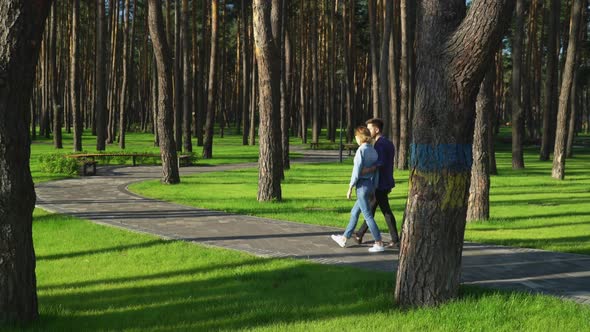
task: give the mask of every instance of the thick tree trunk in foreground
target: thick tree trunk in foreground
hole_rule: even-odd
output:
[[[260,110],[259,139],[260,150],[259,161],[259,172],[258,201],[282,200],[280,180],[281,182],[281,172],[280,165],[277,165],[275,155],[280,152],[280,138],[272,127],[279,123],[280,115],[280,87],[278,83],[280,79],[280,69],[278,44],[273,42],[273,37],[271,25],[271,11],[273,4],[264,0],[255,0],[253,4],[253,12],[254,36],[259,79],[259,104]]]
[[[490,146],[488,140],[490,139],[491,123],[489,114],[494,111],[493,90],[493,86],[495,79],[495,68],[491,65],[481,86],[477,97],[476,108],[476,117],[473,141],[473,162],[471,174],[471,182],[469,192],[468,207],[466,221],[474,221],[478,220],[483,221],[489,219],[489,197],[490,183],[489,162]]]
[[[154,0],[148,0],[148,8],[149,32],[152,40],[154,52],[157,64],[159,90],[158,88],[158,128],[159,140],[162,163],[162,175],[161,182],[167,184],[174,184],[180,182],[176,149],[175,145],[173,128],[172,81],[171,75],[172,69],[170,48],[166,40],[160,1]]]
[[[510,17],[513,1],[505,0],[482,1],[478,0],[473,2],[467,16],[463,19],[466,9],[464,0],[423,0],[418,2],[420,15],[417,23],[418,39],[416,44],[418,57],[416,95],[416,112],[413,122],[413,141],[411,147],[411,165],[410,186],[405,214],[395,296],[396,302],[403,306],[422,306],[437,305],[457,296],[460,278],[461,261],[472,160],[472,142],[475,99],[479,86]]]
[[[0,282],[0,324],[8,322],[29,322],[38,318],[35,267],[35,256],[32,237],[32,214],[35,203],[35,193],[29,166],[30,150],[29,124],[30,120],[30,101],[44,25],[52,0],[43,1],[3,0],[0,4],[0,57]]]
[[[576,56],[578,44],[578,33],[581,23],[582,8],[586,1],[582,0],[573,0],[570,23],[569,37],[566,60],[562,77],[562,82],[559,100],[557,123],[556,137],[554,149],[554,156],[552,173],[552,177],[563,181],[565,174],[566,144],[567,132],[569,99],[571,95],[571,91],[573,80]]]

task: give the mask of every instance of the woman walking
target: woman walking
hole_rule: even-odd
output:
[[[368,174],[362,174],[363,168],[368,168],[373,166],[377,162],[378,156],[376,151],[370,143],[371,137],[370,131],[364,126],[358,126],[355,131],[355,138],[359,147],[356,152],[354,159],[354,165],[346,198],[351,199],[353,188],[356,188],[357,199],[351,211],[350,219],[347,227],[343,235],[332,235],[331,238],[342,247],[345,247],[347,240],[350,239],[358,221],[361,211],[375,240],[373,247],[369,248],[369,252],[383,252],[384,250],[380,232],[373,217],[370,205],[370,199],[374,192],[378,182],[378,174],[376,171]]]

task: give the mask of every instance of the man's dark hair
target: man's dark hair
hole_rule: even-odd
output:
[[[379,128],[379,131],[382,132],[383,132],[383,122],[381,119],[377,118],[373,118],[368,120],[367,119],[366,124],[368,125],[370,124],[375,127]]]

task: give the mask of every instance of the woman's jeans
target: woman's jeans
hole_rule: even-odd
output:
[[[349,223],[345,231],[344,235],[347,239],[351,237],[353,232],[356,227],[360,214],[362,213],[366,221],[370,231],[375,241],[381,241],[381,235],[374,219],[370,204],[370,199],[375,190],[371,180],[367,180],[361,179],[357,184],[356,191],[357,199],[351,211]]]

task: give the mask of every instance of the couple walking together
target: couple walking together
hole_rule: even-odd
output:
[[[392,142],[382,135],[383,124],[382,120],[374,118],[367,121],[366,126],[358,126],[355,131],[355,139],[359,146],[354,157],[354,165],[346,198],[351,199],[353,188],[356,188],[357,199],[352,209],[348,225],[343,235],[331,235],[332,239],[341,247],[345,247],[348,239],[353,238],[358,244],[362,243],[362,239],[368,227],[375,241],[369,252],[383,252],[385,249],[379,229],[374,219],[374,214],[378,205],[384,216],[390,232],[392,241],[388,246],[393,247],[399,247],[399,241],[395,219],[389,204],[388,194],[395,185],[393,177],[393,163],[395,148]],[[361,212],[365,220],[358,232],[354,233]],[[371,139],[375,140],[371,146]]]

